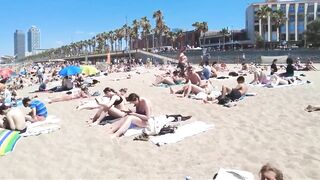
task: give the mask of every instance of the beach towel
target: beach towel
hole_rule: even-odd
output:
[[[189,124],[184,125],[180,127],[172,134],[167,134],[159,136],[150,137],[150,141],[156,145],[161,146],[167,144],[177,143],[178,142],[184,139],[206,131],[214,127],[214,125],[210,124],[210,125],[200,121],[196,121]]]
[[[284,85],[280,85],[264,84],[250,84],[248,85],[252,87],[256,87],[271,88],[278,88],[291,87],[301,85],[309,84],[312,82],[308,81],[296,81],[295,83]]]
[[[13,151],[15,147],[16,144],[20,138],[19,132],[17,131],[6,130],[2,129],[1,131],[0,129],[0,156],[3,156]]]
[[[215,176],[214,180],[254,180],[254,177],[252,173],[245,171],[236,170],[232,169],[228,169],[220,168],[218,172]]]
[[[25,133],[19,134],[23,137],[33,136],[37,136],[41,134],[47,134],[53,132],[54,132],[60,129],[60,125],[57,124],[60,122],[60,119],[55,116],[51,115],[49,115],[46,119],[46,120],[27,124],[27,129]]]
[[[170,122],[174,121],[174,118],[172,117],[168,117],[167,119],[166,115],[162,115],[154,117],[153,117],[148,120],[149,126],[146,128],[134,127],[130,127],[132,128],[128,129],[124,135],[125,136],[131,136],[136,135],[144,133],[143,132],[149,135],[154,135],[158,134],[163,126]]]

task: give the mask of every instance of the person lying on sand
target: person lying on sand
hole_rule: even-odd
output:
[[[179,72],[177,71],[175,71],[172,73],[173,74],[165,77],[163,76],[158,76],[156,77],[156,81],[152,84],[155,86],[156,86],[162,83],[163,84],[172,85],[176,85],[181,84],[185,82],[185,78],[184,78],[180,76],[179,77]]]
[[[310,112],[316,111],[320,111],[320,106],[316,106],[308,105],[305,109],[305,111]]]
[[[170,86],[170,94],[180,94],[182,91],[182,97],[189,97],[190,94],[193,94],[198,95],[196,94],[201,93],[210,94],[213,89],[213,86],[212,84],[209,80],[205,83],[207,84],[202,87],[193,84],[189,81],[185,86],[183,86],[181,90],[175,91]]]
[[[104,89],[105,97],[111,98],[109,102],[105,104],[100,102],[96,99],[96,103],[100,106],[99,109],[90,122],[89,120],[88,122],[91,127],[92,126],[98,125],[103,119],[107,114],[115,119],[124,117],[126,115],[124,103],[125,101],[123,97],[118,95],[114,90],[108,87]]]
[[[67,94],[60,97],[52,98],[50,98],[48,103],[51,103],[49,104],[56,102],[68,101],[70,100],[82,98],[86,98],[90,97],[89,91],[87,87],[83,86],[85,87],[81,87],[79,90],[71,92],[70,93],[72,94]]]
[[[126,99],[128,102],[134,104],[136,108],[136,112],[129,111],[125,111],[126,115],[127,116],[125,116],[119,120],[109,125],[107,125],[107,128],[108,132],[112,134],[110,138],[115,138],[119,137],[125,133],[130,127],[135,126],[141,127],[143,128],[147,127],[148,123],[148,119],[152,117],[152,105],[150,101],[148,99],[141,97],[134,93],[131,93]]]
[[[295,81],[294,80],[293,78],[288,78],[288,80],[284,80],[286,79],[280,77],[276,74],[270,75],[272,76],[267,76],[267,75],[264,70],[257,69],[254,73],[254,78],[252,82],[249,83],[252,84],[263,84],[275,86],[280,85],[284,85],[291,84]]]

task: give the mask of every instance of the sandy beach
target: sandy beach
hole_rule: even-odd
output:
[[[200,179],[211,179],[220,167],[250,171],[255,175],[255,179],[259,179],[258,174],[259,170],[265,163],[270,162],[283,171],[286,180],[313,180],[320,179],[320,112],[309,113],[303,110],[308,104],[319,105],[320,87],[319,72],[295,72],[306,74],[301,78],[310,80],[312,84],[300,85],[292,87],[271,89],[267,88],[251,87],[249,91],[257,93],[256,97],[247,97],[238,103],[236,107],[228,108],[213,104],[204,104],[200,101],[189,99],[179,98],[169,94],[169,88],[151,87],[155,73],[162,73],[158,70],[150,69],[148,73],[137,74],[132,72],[132,78],[118,81],[111,81],[117,77],[125,77],[127,73],[119,73],[111,74],[100,79],[101,83],[92,88],[91,91],[102,90],[106,87],[111,87],[117,90],[127,87],[129,93],[133,92],[150,99],[153,105],[154,115],[177,114],[193,116],[189,121],[202,121],[216,126],[212,129],[177,143],[158,147],[150,142],[133,141],[133,137],[126,137],[120,138],[119,143],[112,141],[106,133],[103,126],[89,127],[85,121],[94,115],[95,110],[76,110],[76,106],[80,104],[80,100],[47,104],[49,113],[60,118],[61,129],[55,132],[21,139],[12,153],[0,158],[0,179],[183,179],[188,176],[195,180]],[[222,84],[233,87],[237,84],[234,78],[226,80],[211,80],[220,89]],[[38,87],[27,87],[18,93],[20,97],[31,96],[28,92],[33,91]],[[38,93],[39,99],[45,99],[51,96],[57,96],[57,93]],[[246,79],[247,83],[253,79],[252,75],[248,75]]]

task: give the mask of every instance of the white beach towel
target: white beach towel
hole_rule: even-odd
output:
[[[135,127],[133,128],[128,129],[124,135],[125,136],[131,136],[136,135],[144,133],[143,132],[149,135],[155,135],[159,133],[163,126],[170,122],[171,122],[175,119],[172,117],[167,118],[166,115],[162,115],[155,117],[151,118],[148,120],[149,126],[146,128]]]
[[[216,180],[254,180],[254,177],[252,173],[250,172],[237,170],[231,169],[226,169],[220,168],[215,179]]]
[[[51,115],[49,115],[46,119],[46,120],[27,124],[27,129],[25,133],[20,134],[22,137],[35,136],[42,134],[45,134],[53,132],[60,129],[60,125],[57,124],[60,122],[60,119],[55,116]]]
[[[184,125],[180,127],[172,134],[164,134],[166,135],[152,137],[150,138],[151,142],[159,146],[161,146],[167,144],[175,143],[180,141],[187,137],[193,136],[202,132],[204,132],[214,127],[214,125],[210,125],[203,122],[197,121],[196,121],[189,124]]]

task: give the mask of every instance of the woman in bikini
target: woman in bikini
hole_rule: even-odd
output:
[[[95,100],[91,100],[89,101],[82,101],[80,105],[75,108],[78,110],[85,110],[83,109],[88,110],[99,109],[100,107]],[[118,91],[120,92],[117,92],[117,96],[118,94],[125,102],[125,96],[127,92],[127,88],[123,88]],[[101,104],[105,104],[109,103],[110,99],[110,98],[105,95],[103,96],[98,99]]]
[[[171,94],[175,94],[179,92],[183,92],[183,97],[189,97],[190,93],[195,94],[201,93],[210,94],[213,89],[213,87],[212,83],[208,80],[204,86],[202,87],[192,84],[189,80],[189,83],[187,85],[183,86],[183,88],[181,90],[175,91],[170,87],[170,92]]]
[[[99,102],[96,98],[97,103],[100,107],[98,111],[92,119],[93,120],[89,121],[88,122],[90,126],[98,125],[103,119],[106,115],[108,115],[115,119],[124,117],[127,114],[123,111],[125,111],[125,108],[124,104],[125,100],[122,96],[117,94],[114,90],[108,87],[104,89],[105,98],[106,97],[110,98],[110,101],[107,103],[103,103]]]
[[[111,138],[115,138],[119,137],[125,133],[131,126],[146,127],[147,127],[148,123],[148,119],[152,116],[152,107],[151,103],[148,99],[141,97],[134,93],[131,93],[126,99],[128,102],[134,104],[136,108],[136,112],[127,111],[125,116],[118,121],[111,124],[111,125],[107,126],[108,132],[112,134]]]
[[[164,84],[171,85],[175,85],[183,83],[185,80],[185,78],[180,76],[179,77],[179,73],[178,71],[174,71],[171,76],[163,77],[165,76],[157,76],[155,83],[152,84],[155,86],[156,86],[162,83]]]
[[[64,95],[61,97],[54,98],[50,98],[48,103],[51,103],[49,104],[56,102],[67,101],[75,99],[86,98],[90,97],[90,95],[87,87],[81,87],[78,91],[74,91],[69,94]]]

